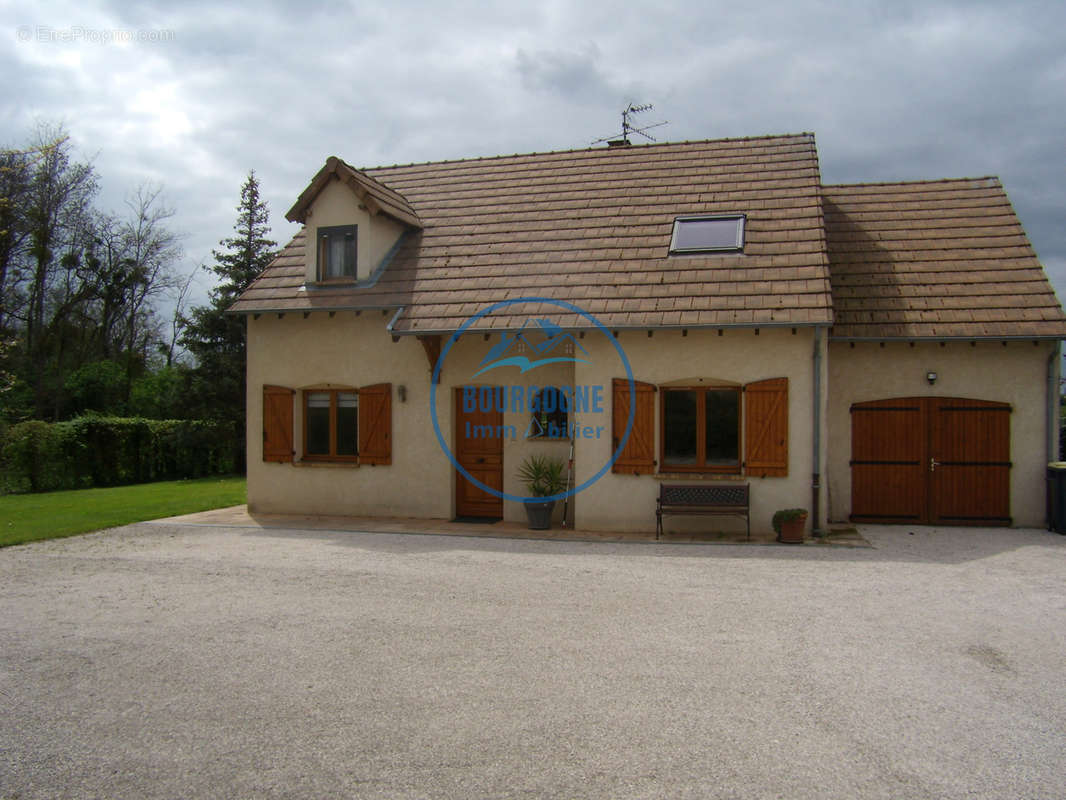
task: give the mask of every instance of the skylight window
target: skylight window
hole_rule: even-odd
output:
[[[742,252],[744,245],[745,215],[717,215],[715,216],[692,216],[675,218],[670,253],[735,252]]]

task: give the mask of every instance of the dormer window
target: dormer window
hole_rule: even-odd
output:
[[[317,230],[318,243],[317,254],[317,274],[320,281],[355,279],[357,266],[357,225],[320,227]]]
[[[743,252],[744,243],[745,215],[690,216],[675,218],[670,250],[671,254],[715,252]]]

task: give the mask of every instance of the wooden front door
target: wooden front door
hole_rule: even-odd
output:
[[[930,398],[900,398],[859,403],[852,406],[852,519],[858,521],[948,524],[1007,525],[1011,524],[1009,491],[1010,463],[1010,405],[980,400],[934,397]]]
[[[455,454],[457,462],[475,478],[487,486],[502,492],[503,480],[503,458],[502,413],[498,410],[486,412],[480,410],[464,411],[462,389],[457,387],[454,396],[456,413]],[[501,518],[503,510],[502,498],[485,491],[473,484],[457,471],[456,478],[456,517],[476,517]]]

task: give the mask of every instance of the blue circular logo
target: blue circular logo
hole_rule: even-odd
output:
[[[523,503],[559,500],[576,495],[600,479],[612,466],[625,448],[632,430],[635,417],[635,402],[636,388],[631,366],[623,350],[611,332],[595,317],[572,303],[540,297],[524,297],[499,302],[491,305],[468,318],[453,334],[449,335],[433,370],[431,383],[430,410],[435,434],[442,449],[458,472],[468,481],[482,490],[497,497]],[[447,443],[438,421],[437,404],[437,390],[442,367],[452,346],[464,332],[480,319],[500,309],[513,305],[526,303],[550,304],[577,314],[588,320],[612,343],[625,369],[630,396],[629,410],[624,433],[608,461],[589,479],[577,486],[547,497],[529,497],[507,493],[491,487],[474,477],[458,461]]]

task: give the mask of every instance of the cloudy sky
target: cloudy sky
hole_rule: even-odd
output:
[[[295,230],[283,214],[331,153],[362,166],[583,147],[620,129],[620,111],[630,102],[655,104],[639,122],[670,121],[651,132],[663,141],[814,131],[817,136],[823,179],[826,183],[1000,175],[1061,298],[1066,296],[1066,103],[1066,3],[1056,2],[949,2],[792,0],[758,3],[625,0],[456,2],[397,0],[387,3],[260,2],[243,9],[204,2],[0,2],[0,146],[21,144],[37,120],[65,123],[82,157],[93,159],[102,181],[101,205],[121,212],[125,195],[146,179],[162,183],[184,237],[188,268],[209,260],[212,247],[232,230],[241,182],[254,167],[271,210],[275,238],[283,244]]]

